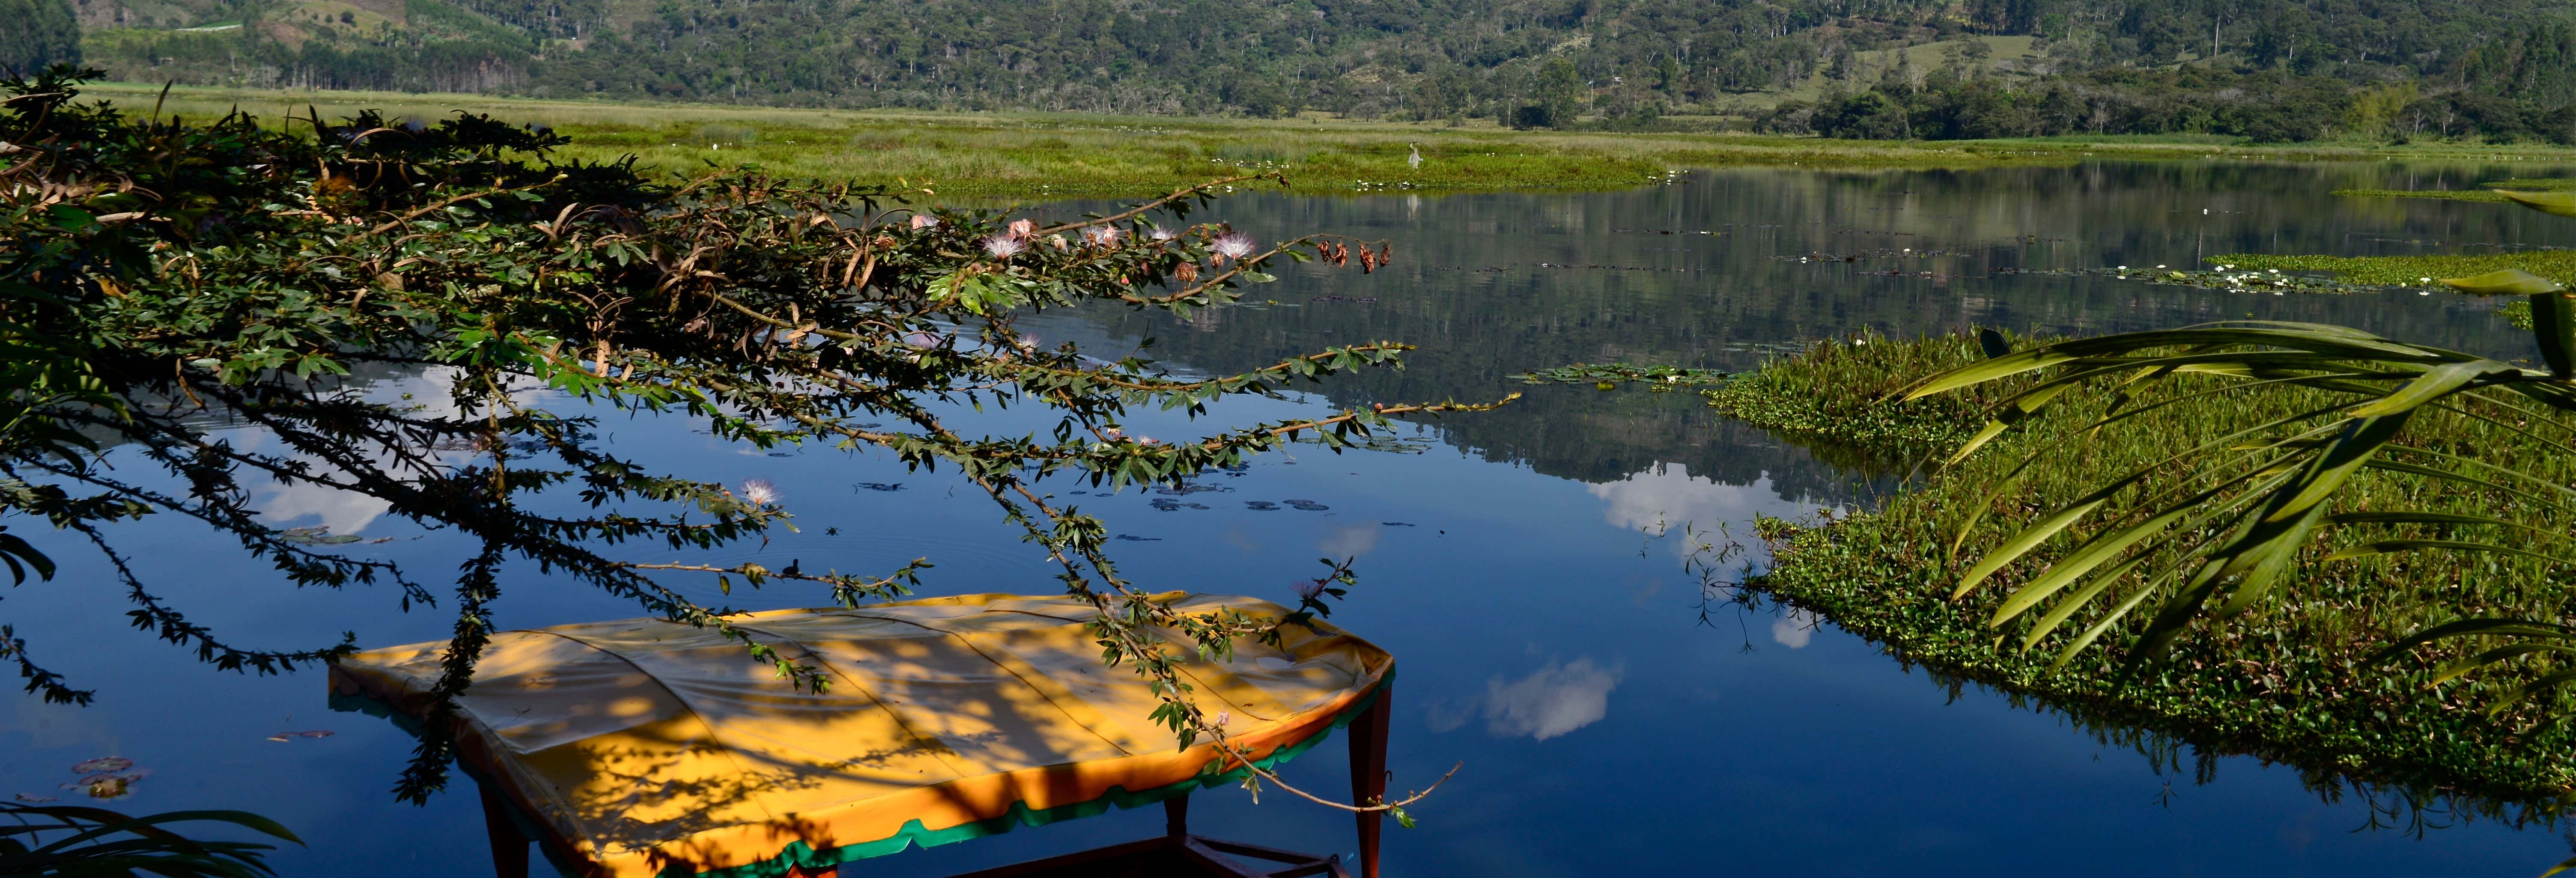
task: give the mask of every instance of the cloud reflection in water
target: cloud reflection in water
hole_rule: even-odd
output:
[[[1462,726],[1471,715],[1481,715],[1490,733],[1503,738],[1529,737],[1542,741],[1565,735],[1605,718],[1608,697],[1624,676],[1624,666],[1602,666],[1587,656],[1563,663],[1554,661],[1518,681],[1497,676],[1489,680],[1486,693],[1463,704],[1452,702],[1434,703],[1427,723],[1434,732],[1447,732]]]

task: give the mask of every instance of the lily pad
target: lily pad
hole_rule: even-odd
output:
[[[101,772],[116,772],[132,767],[133,761],[127,758],[110,756],[91,759],[78,763],[71,767],[71,771],[78,774],[89,774]]]

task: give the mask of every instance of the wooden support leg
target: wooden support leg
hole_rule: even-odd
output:
[[[1189,798],[1187,794],[1164,800],[1163,805],[1167,819],[1167,835],[1174,837],[1188,836],[1187,817]]]
[[[528,878],[530,862],[530,841],[511,819],[508,802],[495,792],[489,784],[478,784],[497,878]]]
[[[1386,755],[1392,685],[1381,686],[1373,705],[1354,718],[1348,727],[1354,804],[1372,804],[1383,800],[1386,784]],[[1357,825],[1361,878],[1377,878],[1383,812],[1370,811],[1357,814]]]

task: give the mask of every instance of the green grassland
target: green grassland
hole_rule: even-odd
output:
[[[2461,652],[2426,653],[2387,669],[2365,660],[2402,635],[2460,614],[2561,618],[2576,601],[2569,571],[2534,560],[2436,552],[2322,561],[2334,550],[2390,533],[2335,532],[2305,549],[2295,581],[2266,606],[2234,619],[2198,624],[2165,668],[2132,678],[2116,671],[2117,649],[2093,648],[2059,671],[2049,665],[2068,633],[2088,626],[2103,608],[2097,603],[2028,652],[2018,648],[2028,615],[1998,630],[1988,624],[2003,595],[2041,571],[2083,532],[2137,515],[2114,505],[1964,598],[1950,597],[1964,567],[2042,511],[2064,504],[2113,474],[2148,466],[2194,442],[2325,405],[2324,393],[2301,389],[2236,390],[2152,410],[2132,423],[2088,437],[2079,429],[2105,406],[2109,389],[2097,388],[1956,466],[1910,483],[1876,509],[1822,522],[1764,522],[1775,565],[1754,586],[1785,603],[1821,613],[1911,663],[2041,699],[2092,720],[2126,723],[2185,739],[2205,752],[2244,753],[2290,764],[2322,786],[2360,779],[2495,813],[2553,807],[2576,788],[2576,731],[2527,705],[2490,719],[2483,710],[2504,687],[2530,678],[2532,667],[2427,687],[2422,671]],[[1950,336],[1896,344],[1880,338],[1816,346],[1711,394],[1721,408],[1806,442],[1819,439],[1904,444],[1915,454],[1950,446],[2007,387],[1980,388],[1972,398],[1891,401],[1918,378],[1981,356],[1973,339]],[[2343,498],[2338,511],[2399,508],[2481,512],[2566,533],[2545,505],[2404,474],[2374,471]],[[2576,481],[2576,462],[2509,426],[2444,412],[2408,426],[2408,445],[2439,447],[2563,481]],[[2131,405],[2143,411],[2175,395],[2217,386],[2214,379],[2150,384]],[[1986,496],[2027,453],[2049,452],[2000,495]],[[2200,475],[2169,465],[2158,486],[2189,485]],[[2462,526],[2445,538],[2492,540],[2499,537]],[[1947,551],[1965,525],[1969,532],[1961,552]],[[2123,642],[2117,627],[2101,643]]]
[[[155,86],[107,83],[87,91],[141,113],[161,102],[163,112],[199,117],[243,108],[274,124],[315,111],[327,120],[369,107],[397,118],[435,119],[463,109],[517,122],[546,124],[573,138],[571,157],[607,160],[632,153],[642,166],[675,173],[750,162],[786,176],[869,183],[911,182],[950,197],[1128,197],[1158,193],[1229,174],[1279,170],[1298,191],[1333,193],[1627,188],[1652,183],[1679,169],[1731,165],[1854,167],[1958,167],[2116,159],[2219,160],[2426,160],[2576,162],[2576,149],[2521,145],[2429,144],[2394,148],[2233,146],[2190,137],[1923,142],[1841,141],[1736,134],[1515,131],[1492,126],[1369,122],[1314,116],[1279,120],[1108,116],[1075,114],[817,110],[683,104],[652,105],[497,98],[483,95],[174,88],[164,100]],[[1406,158],[1418,146],[1424,161],[1415,169]]]

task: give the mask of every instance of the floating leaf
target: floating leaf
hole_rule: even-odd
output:
[[[121,771],[131,767],[134,763],[131,759],[110,756],[91,759],[78,763],[71,767],[72,772],[80,774]]]

